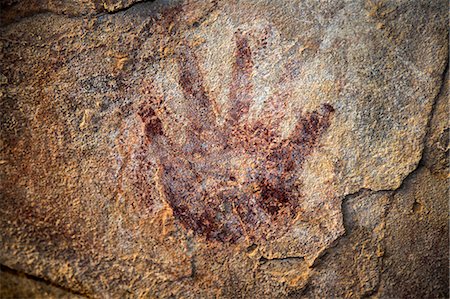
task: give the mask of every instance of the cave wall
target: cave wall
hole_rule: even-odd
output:
[[[449,147],[448,72],[448,5],[447,1],[315,1],[93,1],[1,1],[0,53],[1,168],[0,232],[1,298],[39,297],[262,298],[448,298],[448,151]]]

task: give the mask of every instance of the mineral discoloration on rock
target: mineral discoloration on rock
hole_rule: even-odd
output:
[[[446,1],[320,2],[308,1],[157,1],[139,4],[114,14],[76,13],[70,15],[36,14],[1,28],[0,49],[1,60],[0,91],[2,114],[1,144],[0,263],[91,297],[259,297],[351,297],[377,295],[395,297],[396,288],[414,283],[424,298],[446,295],[445,269],[441,253],[446,251],[442,236],[449,225],[438,211],[446,192],[435,184],[445,185],[448,119],[440,87],[448,53]],[[417,275],[401,266],[407,256],[417,261],[414,267]],[[416,250],[406,235],[415,236],[424,240]],[[421,190],[432,189],[433,204]],[[437,271],[423,265],[422,260],[431,261]],[[429,244],[435,244],[441,251],[429,251]],[[427,234],[427,227],[434,227],[435,234]]]

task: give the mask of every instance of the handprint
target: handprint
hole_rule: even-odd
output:
[[[241,237],[255,238],[264,233],[264,229],[274,221],[287,223],[302,213],[299,203],[302,199],[301,185],[299,178],[304,161],[319,145],[320,138],[330,125],[334,109],[330,104],[323,104],[316,110],[298,115],[295,127],[288,136],[282,136],[280,127],[287,108],[286,95],[275,93],[264,105],[257,117],[249,117],[253,101],[253,69],[252,50],[246,33],[239,30],[234,35],[235,51],[228,97],[230,105],[224,121],[218,121],[218,108],[206,91],[195,53],[186,41],[176,49],[178,82],[183,95],[185,125],[176,133],[169,129],[175,118],[171,114],[166,98],[150,80],[143,88],[145,99],[137,112],[143,124],[143,133],[146,142],[145,151],[154,158],[157,166],[156,179],[161,188],[161,195],[172,209],[174,217],[187,229],[192,229],[195,234],[223,242],[235,242]]]

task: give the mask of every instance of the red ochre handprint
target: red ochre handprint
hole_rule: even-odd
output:
[[[154,156],[156,167],[156,180],[160,187],[161,195],[173,211],[173,216],[187,229],[210,240],[233,242],[244,236],[251,239],[264,234],[264,228],[274,222],[288,223],[302,213],[300,205],[302,198],[301,185],[298,181],[304,161],[319,145],[320,138],[330,125],[334,110],[330,104],[322,104],[317,110],[298,115],[295,127],[287,137],[282,136],[280,126],[286,110],[286,101],[282,94],[272,96],[257,118],[249,118],[249,111],[253,101],[252,92],[253,60],[248,38],[241,30],[234,35],[235,49],[228,99],[231,106],[224,121],[218,123],[216,107],[204,87],[204,82],[195,54],[186,41],[175,53],[179,73],[178,82],[183,95],[185,119],[188,123],[183,126],[183,134],[169,133],[164,129],[170,127],[166,99],[151,82],[143,87],[144,101],[137,112],[143,124],[143,134],[145,139],[144,154]]]

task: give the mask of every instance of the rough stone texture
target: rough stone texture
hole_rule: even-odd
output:
[[[0,46],[1,72],[1,174],[0,263],[88,297],[217,297],[226,298],[321,297],[439,298],[448,296],[448,90],[446,72],[448,49],[447,1],[159,1],[137,4],[122,10],[137,1],[111,1],[100,7],[100,1],[40,1],[26,7],[21,0],[3,4]]]
[[[41,298],[80,299],[85,297],[74,294],[70,291],[64,290],[45,281],[28,276],[22,273],[18,273],[10,269],[6,269],[3,266],[0,272],[0,280],[1,284],[0,293],[0,298],[4,299],[21,298]]]
[[[129,7],[135,3],[142,1],[143,0],[0,0],[0,8],[2,12],[0,19],[1,24],[7,24],[25,17],[33,16],[33,15],[46,12],[50,12],[58,14],[62,14],[68,16],[74,16],[91,15],[106,12],[112,13]]]

